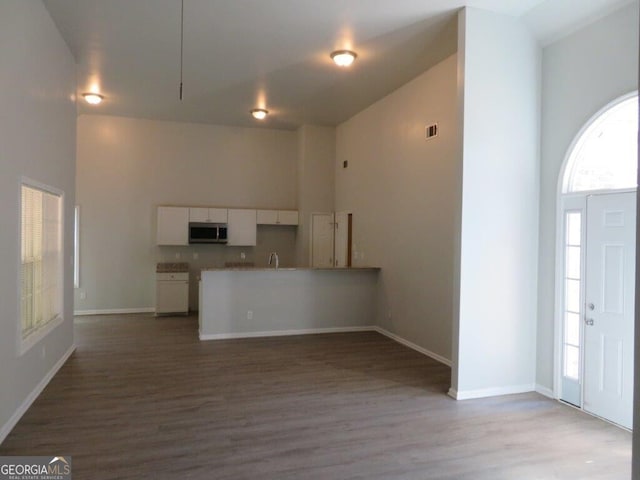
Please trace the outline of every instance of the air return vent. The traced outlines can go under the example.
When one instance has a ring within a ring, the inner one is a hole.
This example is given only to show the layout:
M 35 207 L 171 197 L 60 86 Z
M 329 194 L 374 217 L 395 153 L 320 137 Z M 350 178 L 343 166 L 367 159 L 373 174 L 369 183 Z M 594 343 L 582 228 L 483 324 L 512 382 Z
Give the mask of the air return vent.
M 438 134 L 438 125 L 436 122 L 435 124 L 429 125 L 425 127 L 425 137 L 426 139 L 430 139 L 437 136 Z

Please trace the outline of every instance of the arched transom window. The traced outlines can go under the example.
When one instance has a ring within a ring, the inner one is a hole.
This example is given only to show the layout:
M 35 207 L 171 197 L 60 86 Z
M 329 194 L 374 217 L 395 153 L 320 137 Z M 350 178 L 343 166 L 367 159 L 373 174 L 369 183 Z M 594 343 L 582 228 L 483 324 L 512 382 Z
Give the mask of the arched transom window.
M 564 178 L 563 193 L 581 192 L 585 191 L 635 188 L 637 184 L 638 153 L 638 96 L 636 94 L 625 99 L 604 111 L 584 130 L 575 143 L 569 158 Z

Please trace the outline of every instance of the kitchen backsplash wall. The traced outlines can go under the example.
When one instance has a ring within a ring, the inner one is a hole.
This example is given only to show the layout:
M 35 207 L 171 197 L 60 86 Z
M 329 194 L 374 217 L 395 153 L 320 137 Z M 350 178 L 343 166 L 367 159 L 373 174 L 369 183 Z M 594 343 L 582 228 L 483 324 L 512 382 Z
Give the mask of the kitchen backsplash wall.
M 219 206 L 276 209 L 297 209 L 297 132 L 291 131 L 155 121 L 111 116 L 81 115 L 77 124 L 77 203 L 80 207 L 80 287 L 75 292 L 75 311 L 154 308 L 155 300 L 154 268 L 163 256 L 180 252 L 179 247 L 157 247 L 155 242 L 156 206 L 161 205 Z M 278 251 L 283 266 L 289 254 L 295 255 L 295 228 L 289 226 L 275 231 L 261 225 L 259 229 L 259 246 L 245 251 L 248 258 L 253 257 L 259 265 L 270 249 Z M 184 251 L 202 253 L 199 264 L 203 266 L 222 265 L 226 258 L 239 259 L 240 250 L 230 247 L 208 245 L 197 247 L 184 247 Z M 183 258 L 192 265 L 193 259 Z

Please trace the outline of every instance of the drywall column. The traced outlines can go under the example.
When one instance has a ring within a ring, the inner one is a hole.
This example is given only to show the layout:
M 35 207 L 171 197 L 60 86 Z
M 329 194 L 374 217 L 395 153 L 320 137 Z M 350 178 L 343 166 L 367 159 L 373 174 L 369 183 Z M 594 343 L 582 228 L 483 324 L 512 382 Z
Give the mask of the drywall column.
M 298 129 L 298 197 L 299 223 L 297 235 L 296 257 L 298 266 L 308 266 L 310 262 L 309 256 L 310 240 L 310 218 L 312 212 L 334 212 L 334 169 L 336 142 L 336 129 L 332 127 L 324 127 L 309 125 L 304 125 Z
M 0 232 L 0 396 L 0 444 L 73 349 L 73 268 L 73 215 L 75 192 L 76 111 L 74 97 L 75 89 L 75 66 L 73 57 L 41 1 L 3 0 L 0 4 L 0 86 L 0 103 L 3 113 L 0 117 L 0 215 L 3 223 Z M 21 180 L 24 176 L 64 192 L 64 254 L 63 321 L 22 355 L 18 350 L 20 307 L 18 297 L 21 223 L 20 216 Z
M 535 381 L 535 337 L 537 282 L 540 84 L 541 49 L 525 27 L 517 19 L 467 7 L 459 15 L 459 83 L 462 114 L 462 188 L 459 271 L 459 314 L 454 329 L 452 383 L 450 394 L 459 399 L 505 394 L 533 390 Z

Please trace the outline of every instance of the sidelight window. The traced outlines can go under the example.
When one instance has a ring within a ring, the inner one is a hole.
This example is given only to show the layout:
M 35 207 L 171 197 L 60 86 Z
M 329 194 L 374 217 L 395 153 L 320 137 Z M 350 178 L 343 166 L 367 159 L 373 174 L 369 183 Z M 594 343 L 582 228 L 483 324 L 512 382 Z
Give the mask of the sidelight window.
M 580 379 L 580 346 L 581 290 L 581 280 L 582 248 L 581 244 L 582 232 L 582 211 L 566 211 L 565 216 L 565 239 L 564 244 L 565 258 L 564 267 L 565 303 L 563 313 L 564 317 L 563 350 L 563 376 L 576 380 Z

